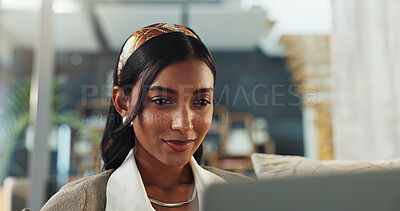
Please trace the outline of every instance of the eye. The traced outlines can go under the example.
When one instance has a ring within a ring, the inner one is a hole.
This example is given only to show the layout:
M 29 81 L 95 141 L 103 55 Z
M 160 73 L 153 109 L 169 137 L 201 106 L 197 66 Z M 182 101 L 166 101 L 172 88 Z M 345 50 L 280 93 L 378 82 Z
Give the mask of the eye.
M 211 102 L 209 100 L 205 99 L 200 99 L 196 101 L 192 104 L 196 105 L 205 106 L 209 104 L 211 104 Z
M 161 105 L 172 104 L 172 103 L 169 99 L 165 98 L 156 98 L 158 99 L 154 99 L 150 102 L 157 104 L 157 105 Z

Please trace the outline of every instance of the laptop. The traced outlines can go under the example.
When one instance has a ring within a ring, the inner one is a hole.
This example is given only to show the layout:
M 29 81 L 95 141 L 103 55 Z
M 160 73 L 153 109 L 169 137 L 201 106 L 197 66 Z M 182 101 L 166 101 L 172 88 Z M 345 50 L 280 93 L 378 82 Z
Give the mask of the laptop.
M 387 171 L 359 173 L 353 174 L 318 176 L 314 176 L 297 178 L 275 179 L 258 181 L 249 183 L 217 184 L 210 187 L 207 191 L 203 206 L 204 210 L 211 211 L 215 210 L 244 211 L 264 210 L 281 211 L 297 210 L 304 211 L 390 211 L 400 211 L 400 170 L 391 170 Z

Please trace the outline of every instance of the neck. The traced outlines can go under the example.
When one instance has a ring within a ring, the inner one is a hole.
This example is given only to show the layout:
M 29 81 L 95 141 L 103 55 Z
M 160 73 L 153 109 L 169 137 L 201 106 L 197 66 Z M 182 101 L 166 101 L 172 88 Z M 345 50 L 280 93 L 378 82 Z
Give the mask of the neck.
M 167 166 L 162 163 L 145 150 L 136 140 L 135 147 L 135 158 L 137 166 L 142 178 L 143 182 L 145 186 L 156 186 L 164 190 L 171 190 L 176 188 L 182 184 L 191 184 L 194 180 L 191 168 L 189 163 L 183 166 Z

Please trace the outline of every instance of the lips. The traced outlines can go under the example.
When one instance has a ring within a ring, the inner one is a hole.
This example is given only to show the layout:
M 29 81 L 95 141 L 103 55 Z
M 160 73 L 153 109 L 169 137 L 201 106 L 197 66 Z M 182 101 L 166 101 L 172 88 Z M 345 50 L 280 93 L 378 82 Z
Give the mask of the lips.
M 195 140 L 164 140 L 164 141 L 169 147 L 178 152 L 182 152 L 188 150 L 190 146 L 194 141 Z

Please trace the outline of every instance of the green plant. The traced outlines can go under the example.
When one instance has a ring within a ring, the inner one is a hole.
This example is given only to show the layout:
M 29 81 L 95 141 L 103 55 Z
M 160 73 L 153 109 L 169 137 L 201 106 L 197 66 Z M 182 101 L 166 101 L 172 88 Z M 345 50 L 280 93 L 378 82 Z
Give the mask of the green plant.
M 10 92 L 5 97 L 5 106 L 0 107 L 0 185 L 2 184 L 3 180 L 7 175 L 8 170 L 12 171 L 19 174 L 25 174 L 17 163 L 13 162 L 12 157 L 15 151 L 24 147 L 25 135 L 27 129 L 30 123 L 29 120 L 29 104 L 30 88 L 31 82 L 30 78 L 24 78 L 10 88 Z M 66 99 L 60 88 L 60 84 L 61 78 L 57 77 L 54 81 L 53 86 L 53 90 L 51 123 L 54 125 L 66 124 L 80 132 L 85 133 L 93 140 L 100 140 L 101 136 L 99 132 L 92 129 L 86 125 L 75 111 L 66 110 Z

